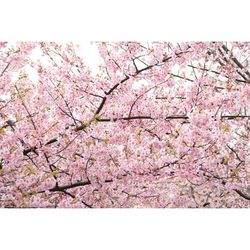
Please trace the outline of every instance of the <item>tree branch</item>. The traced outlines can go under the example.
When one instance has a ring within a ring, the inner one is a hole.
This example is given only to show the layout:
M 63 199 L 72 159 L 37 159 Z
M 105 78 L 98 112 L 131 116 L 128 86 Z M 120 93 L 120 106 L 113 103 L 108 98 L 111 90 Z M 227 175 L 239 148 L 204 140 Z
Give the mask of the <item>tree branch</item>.
M 79 182 L 78 182 L 67 185 L 61 186 L 57 185 L 53 188 L 49 189 L 49 191 L 53 192 L 57 191 L 61 191 L 77 187 L 82 186 L 90 185 L 92 183 L 88 180 L 83 181 Z
M 245 194 L 239 190 L 238 189 L 234 189 L 235 192 L 239 195 L 245 199 L 250 201 L 250 196 L 249 196 Z
M 3 70 L 0 76 L 1 78 L 5 72 L 8 68 L 10 64 L 10 61 Z

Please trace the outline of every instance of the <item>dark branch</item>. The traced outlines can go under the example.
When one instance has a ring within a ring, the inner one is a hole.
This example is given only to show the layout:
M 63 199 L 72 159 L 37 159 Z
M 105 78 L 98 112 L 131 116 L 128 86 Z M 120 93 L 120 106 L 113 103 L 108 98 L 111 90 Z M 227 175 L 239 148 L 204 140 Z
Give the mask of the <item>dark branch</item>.
M 116 84 L 107 92 L 105 92 L 106 95 L 110 95 L 120 84 L 128 80 L 129 78 L 129 76 L 126 76 L 123 80 L 119 81 L 121 82 Z
M 250 116 L 246 115 L 225 115 L 221 116 L 222 120 L 224 118 L 230 120 L 238 118 L 250 118 Z
M 5 72 L 8 68 L 10 64 L 10 61 L 3 70 L 0 76 L 1 78 Z
M 118 86 L 129 79 L 130 79 L 130 77 L 126 75 L 126 77 L 118 83 L 113 86 L 109 91 L 105 91 L 106 96 L 110 95 Z M 152 65 L 146 66 L 146 67 L 136 71 L 136 73 L 132 76 L 134 77 L 141 73 L 142 72 L 150 69 L 156 66 L 160 66 L 159 65 L 159 62 L 156 63 Z M 95 114 L 96 115 L 100 113 L 106 101 L 106 99 L 107 98 L 103 99 L 98 108 Z M 167 57 L 165 57 L 160 63 L 164 63 L 168 61 L 173 57 L 171 56 Z M 176 53 L 176 56 L 179 56 L 184 53 L 186 53 L 189 51 L 183 51 L 179 53 Z
M 132 117 L 128 117 L 116 118 L 113 119 L 107 118 L 100 119 L 97 121 L 102 122 L 108 122 L 112 121 L 115 122 L 119 120 L 129 120 L 144 119 L 148 119 L 153 120 L 153 118 L 149 116 L 136 116 Z
M 119 120 L 136 120 L 138 119 L 154 120 L 154 118 L 150 116 L 132 116 L 134 117 L 130 117 L 112 118 L 114 119 L 108 118 L 104 118 L 98 119 L 98 122 L 111 122 L 111 121 L 115 122 Z M 246 115 L 223 115 L 222 114 L 221 119 L 226 119 L 231 120 L 239 118 L 250 118 L 250 116 Z M 188 120 L 189 118 L 188 116 L 182 115 L 178 115 L 174 116 L 167 116 L 166 115 L 165 120 L 182 120 L 180 119 Z M 80 128 L 79 130 L 81 130 Z
M 231 59 L 242 71 L 244 68 L 244 66 L 240 63 L 236 57 L 232 56 Z M 227 53 L 229 53 L 229 49 L 224 45 L 222 45 L 222 49 Z M 245 70 L 244 74 L 245 73 L 250 79 L 250 75 L 249 71 Z
M 96 115 L 100 113 L 106 101 L 106 97 L 104 97 L 97 110 L 95 114 Z
M 49 189 L 49 191 L 53 192 L 57 191 L 61 191 L 77 187 L 82 186 L 90 185 L 92 183 L 88 180 L 83 181 L 79 182 L 78 182 L 67 185 L 61 186 L 56 185 L 54 188 Z
M 185 119 L 185 120 L 190 118 L 187 116 L 168 116 L 164 119 L 167 120 L 172 120 L 181 119 Z
M 238 189 L 234 189 L 235 192 L 239 195 L 245 199 L 250 201 L 250 196 L 249 196 L 245 194 L 239 190 Z
M 62 192 L 67 195 L 68 195 L 74 199 L 76 198 L 76 196 L 64 190 L 60 191 Z M 81 200 L 81 201 L 85 206 L 89 208 L 93 208 L 93 207 L 89 205 L 85 202 Z
M 50 140 L 44 145 L 48 145 L 54 143 L 58 141 L 56 138 L 54 138 Z

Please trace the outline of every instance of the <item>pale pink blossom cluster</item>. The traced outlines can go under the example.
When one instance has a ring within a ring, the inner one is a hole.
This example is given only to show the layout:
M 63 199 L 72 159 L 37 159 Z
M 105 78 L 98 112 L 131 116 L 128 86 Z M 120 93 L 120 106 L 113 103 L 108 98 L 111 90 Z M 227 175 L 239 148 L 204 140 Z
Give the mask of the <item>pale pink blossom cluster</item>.
M 99 42 L 92 44 L 98 48 L 100 59 L 99 71 L 95 71 L 88 67 L 84 60 L 84 51 L 79 50 L 79 45 L 73 43 L 35 42 L 0 43 L 0 207 L 62 207 L 66 208 L 85 207 L 91 208 L 110 207 L 250 207 L 250 195 L 248 190 L 250 179 L 250 146 L 249 142 L 250 130 L 250 72 L 248 68 L 249 62 L 250 47 L 248 43 L 200 42 L 188 42 L 176 43 L 160 42 L 144 43 L 132 42 Z M 26 68 L 32 68 L 37 80 L 33 80 Z M 40 55 L 36 60 L 32 55 L 35 51 Z

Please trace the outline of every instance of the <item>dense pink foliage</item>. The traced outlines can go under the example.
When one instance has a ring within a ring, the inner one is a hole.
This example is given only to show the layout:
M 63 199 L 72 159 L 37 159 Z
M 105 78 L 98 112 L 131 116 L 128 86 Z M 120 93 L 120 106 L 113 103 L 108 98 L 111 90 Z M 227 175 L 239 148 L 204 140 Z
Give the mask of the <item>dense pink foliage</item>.
M 250 159 L 249 136 L 250 74 L 248 70 L 250 50 L 249 43 L 194 42 L 180 43 L 142 43 L 136 42 L 96 43 L 102 62 L 98 73 L 87 67 L 78 46 L 72 43 L 62 44 L 51 42 L 21 42 L 14 44 L 2 42 L 0 48 L 0 207 L 250 207 Z M 27 66 L 37 73 L 38 81 L 31 80 L 27 71 Z M 40 51 L 40 56 L 36 61 L 31 56 L 34 50 Z

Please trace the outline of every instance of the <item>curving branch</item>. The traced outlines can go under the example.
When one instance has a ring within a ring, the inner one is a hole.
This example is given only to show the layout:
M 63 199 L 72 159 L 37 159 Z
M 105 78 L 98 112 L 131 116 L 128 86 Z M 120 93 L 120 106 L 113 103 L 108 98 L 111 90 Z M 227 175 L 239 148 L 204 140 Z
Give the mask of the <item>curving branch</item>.
M 147 70 L 151 69 L 156 66 L 159 66 L 160 63 L 164 63 L 167 62 L 172 59 L 172 56 L 167 56 L 169 57 L 165 57 L 161 62 L 158 62 L 154 64 L 147 66 L 139 70 L 137 68 L 136 73 L 131 77 L 135 77 L 141 73 Z M 106 96 L 110 95 L 115 89 L 123 83 L 127 81 L 127 80 L 131 78 L 127 75 L 126 76 L 126 77 L 118 83 L 113 86 L 110 90 L 104 92 Z M 99 114 L 103 108 L 106 101 L 106 97 L 105 96 L 97 109 L 97 112 L 96 110 L 95 115 Z M 182 54 L 190 52 L 188 50 L 189 48 L 187 50 L 187 51 L 182 51 L 176 54 L 177 57 L 181 55 Z
M 245 199 L 250 201 L 250 196 L 249 196 L 245 194 L 239 190 L 238 189 L 234 189 L 235 192 L 240 196 Z

